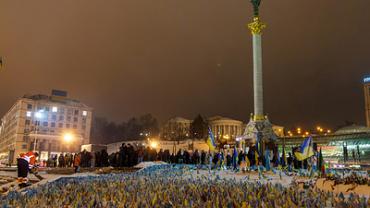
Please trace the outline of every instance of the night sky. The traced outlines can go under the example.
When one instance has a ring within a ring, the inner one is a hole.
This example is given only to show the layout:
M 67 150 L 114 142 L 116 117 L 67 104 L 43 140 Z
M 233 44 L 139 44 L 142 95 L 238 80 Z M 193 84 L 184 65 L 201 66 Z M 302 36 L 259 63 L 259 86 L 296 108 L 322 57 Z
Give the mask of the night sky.
M 251 36 L 245 25 L 252 19 L 252 7 L 249 0 L 67 0 L 60 1 L 39 0 L 26 1 L 0 0 L 0 56 L 4 57 L 5 66 L 0 71 L 0 116 L 4 115 L 17 99 L 27 93 L 49 93 L 53 88 L 67 90 L 70 96 L 80 100 L 94 108 L 95 114 L 117 122 L 146 113 L 151 113 L 161 121 L 173 116 L 180 116 L 192 119 L 199 113 L 206 116 L 220 115 L 246 121 L 253 110 L 252 65 L 252 49 Z M 341 124 L 346 120 L 364 124 L 365 120 L 362 77 L 370 72 L 370 0 L 327 0 L 323 1 L 301 0 L 263 0 L 261 7 L 262 20 L 268 25 L 263 37 L 263 60 L 265 99 L 265 110 L 273 123 L 289 127 L 295 126 L 308 127 L 319 124 L 331 128 Z

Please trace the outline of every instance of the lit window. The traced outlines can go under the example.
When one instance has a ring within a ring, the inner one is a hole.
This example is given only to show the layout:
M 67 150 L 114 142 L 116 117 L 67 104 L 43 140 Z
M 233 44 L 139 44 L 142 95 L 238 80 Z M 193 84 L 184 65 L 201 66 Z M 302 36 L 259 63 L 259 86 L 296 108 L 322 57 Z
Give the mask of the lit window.
M 83 111 L 82 114 L 83 116 L 87 116 L 87 111 Z
M 52 108 L 52 112 L 57 112 L 58 110 L 58 108 L 54 106 Z
M 28 116 L 26 117 L 31 117 L 32 116 L 32 112 L 31 111 L 27 111 L 26 115 Z

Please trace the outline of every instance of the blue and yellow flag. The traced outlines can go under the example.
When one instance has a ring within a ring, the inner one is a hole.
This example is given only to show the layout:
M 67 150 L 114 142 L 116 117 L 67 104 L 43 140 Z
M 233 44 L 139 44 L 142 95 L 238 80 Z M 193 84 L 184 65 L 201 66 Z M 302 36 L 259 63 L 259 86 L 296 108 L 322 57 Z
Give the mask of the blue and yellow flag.
M 209 138 L 208 136 L 207 143 L 209 147 L 210 151 L 214 151 L 216 149 L 216 145 L 214 137 L 212 132 L 210 128 L 208 128 Z
M 313 146 L 313 144 L 312 137 L 307 137 L 303 142 L 299 150 L 299 151 L 294 152 L 295 156 L 296 156 L 297 160 L 301 161 L 306 159 L 314 155 Z

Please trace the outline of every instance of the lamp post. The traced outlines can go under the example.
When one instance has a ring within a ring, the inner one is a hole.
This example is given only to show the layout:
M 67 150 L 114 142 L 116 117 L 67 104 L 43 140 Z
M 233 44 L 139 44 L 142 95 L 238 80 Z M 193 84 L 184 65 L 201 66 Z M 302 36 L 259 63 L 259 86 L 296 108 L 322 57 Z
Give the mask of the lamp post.
M 40 121 L 43 117 L 43 113 L 44 111 L 42 110 L 40 110 L 36 112 L 35 113 L 34 117 L 36 118 L 35 123 L 35 131 L 34 129 L 35 134 L 34 145 L 33 149 L 34 153 L 36 151 L 37 143 L 38 128 L 40 125 Z

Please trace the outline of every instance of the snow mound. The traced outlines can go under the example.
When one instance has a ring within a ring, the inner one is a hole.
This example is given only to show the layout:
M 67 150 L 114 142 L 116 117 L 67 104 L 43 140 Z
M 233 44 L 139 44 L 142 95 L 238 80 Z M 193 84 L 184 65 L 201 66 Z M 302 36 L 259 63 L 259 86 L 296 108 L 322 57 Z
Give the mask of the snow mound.
M 133 167 L 138 168 L 145 168 L 153 166 L 163 165 L 167 164 L 167 163 L 160 161 L 156 161 L 158 162 L 142 162 L 138 164 L 135 166 Z

